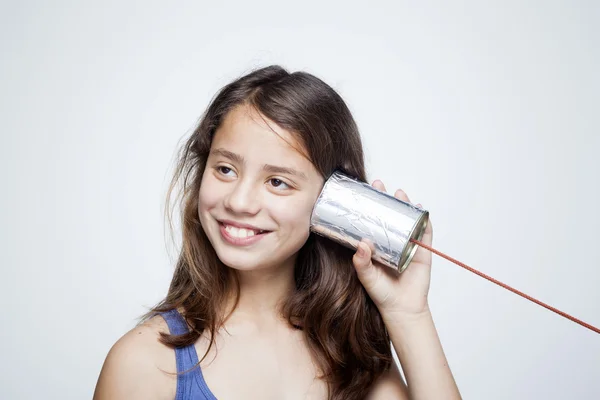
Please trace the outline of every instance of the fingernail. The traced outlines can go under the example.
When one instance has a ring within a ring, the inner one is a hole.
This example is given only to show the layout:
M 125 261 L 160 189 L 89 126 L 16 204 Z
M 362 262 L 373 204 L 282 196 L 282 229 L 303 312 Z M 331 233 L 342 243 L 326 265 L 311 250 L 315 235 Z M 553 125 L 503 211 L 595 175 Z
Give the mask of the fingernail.
M 360 256 L 358 257 L 363 257 L 365 255 L 365 251 L 361 245 L 359 243 L 357 253 Z

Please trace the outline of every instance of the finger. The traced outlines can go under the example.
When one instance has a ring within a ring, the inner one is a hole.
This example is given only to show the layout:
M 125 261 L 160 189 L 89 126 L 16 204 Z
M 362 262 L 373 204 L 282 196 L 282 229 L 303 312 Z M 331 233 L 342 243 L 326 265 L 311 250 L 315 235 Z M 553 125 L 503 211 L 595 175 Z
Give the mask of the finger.
M 381 191 L 386 192 L 386 190 L 385 186 L 382 181 L 377 179 L 378 180 L 373 181 L 372 186 L 376 189 Z
M 406 193 L 403 190 L 399 189 L 395 192 L 394 196 L 399 199 L 406 202 L 410 203 L 410 200 Z

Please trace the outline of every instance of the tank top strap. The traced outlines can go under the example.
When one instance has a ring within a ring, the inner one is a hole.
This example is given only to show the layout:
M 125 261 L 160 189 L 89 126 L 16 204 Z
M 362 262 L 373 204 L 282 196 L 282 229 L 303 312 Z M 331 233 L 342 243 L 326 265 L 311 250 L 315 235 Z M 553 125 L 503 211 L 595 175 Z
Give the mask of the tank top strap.
M 165 320 L 169 328 L 170 333 L 173 335 L 180 335 L 184 334 L 188 332 L 188 327 L 184 319 L 178 311 L 177 309 L 173 309 L 168 311 L 160 313 Z
M 178 376 L 177 379 L 177 388 L 175 400 L 201 399 L 216 400 L 216 398 L 209 389 L 205 381 L 199 365 L 197 365 L 199 361 L 195 346 L 192 344 L 187 346 L 175 348 L 176 362 Z M 182 335 L 189 331 L 186 321 L 176 308 L 168 311 L 159 313 L 165 320 L 169 328 L 170 333 L 174 335 Z
M 178 372 L 183 372 L 195 366 L 198 362 L 198 357 L 194 346 L 191 345 L 175 348 Z M 189 330 L 187 324 L 182 316 L 177 309 L 173 309 L 166 312 L 161 313 L 169 328 L 170 333 L 174 335 L 181 335 L 187 333 Z

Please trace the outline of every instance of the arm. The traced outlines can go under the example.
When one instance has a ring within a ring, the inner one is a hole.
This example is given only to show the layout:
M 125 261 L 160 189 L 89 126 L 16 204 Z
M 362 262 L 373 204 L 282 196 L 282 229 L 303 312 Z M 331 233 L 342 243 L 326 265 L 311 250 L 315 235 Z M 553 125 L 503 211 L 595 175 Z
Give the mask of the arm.
M 400 361 L 408 383 L 408 391 L 411 399 L 462 399 L 448 364 L 430 312 L 427 311 L 420 315 L 409 318 L 383 314 L 384 320 L 397 355 Z
M 383 316 L 394 348 L 401 364 L 408 383 L 408 388 L 404 382 L 395 362 L 390 369 L 375 383 L 366 400 L 377 400 L 440 399 L 462 399 L 449 367 L 430 312 L 426 312 L 422 315 L 409 320 L 392 316 Z
M 353 258 L 353 262 L 359 279 L 380 312 L 405 374 L 408 386 L 408 396 L 399 390 L 390 388 L 381 392 L 377 399 L 461 399 L 460 393 L 450 370 L 437 333 L 428 304 L 428 296 L 432 259 L 431 251 L 418 247 L 410 264 L 405 271 L 399 274 L 387 267 L 372 261 L 372 242 L 361 241 Z M 433 237 L 433 230 L 430 218 L 421 241 L 431 247 Z M 398 388 L 401 382 L 400 376 L 392 374 L 382 378 L 382 383 L 387 379 L 392 379 L 398 384 L 392 387 Z M 397 190 L 394 197 L 410 203 L 408 196 L 401 190 Z M 386 191 L 383 183 L 376 181 L 372 184 L 377 190 Z M 379 387 L 390 386 L 376 382 L 373 391 L 380 390 Z

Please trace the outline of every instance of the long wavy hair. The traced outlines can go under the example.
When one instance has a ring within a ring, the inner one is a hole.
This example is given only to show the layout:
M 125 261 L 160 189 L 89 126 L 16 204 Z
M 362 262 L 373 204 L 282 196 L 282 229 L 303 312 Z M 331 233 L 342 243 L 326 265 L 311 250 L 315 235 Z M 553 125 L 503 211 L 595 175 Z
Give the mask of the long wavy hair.
M 186 346 L 195 343 L 203 332 L 209 333 L 211 349 L 217 332 L 227 319 L 223 307 L 231 293 L 235 293 L 234 304 L 239 300 L 239 285 L 234 272 L 219 260 L 200 223 L 198 212 L 199 190 L 214 134 L 229 111 L 240 105 L 248 105 L 294 135 L 306 150 L 306 155 L 326 180 L 336 168 L 364 182 L 366 178 L 362 145 L 358 128 L 346 104 L 336 91 L 320 79 L 304 71 L 290 73 L 277 64 L 255 70 L 224 86 L 211 101 L 193 132 L 178 152 L 177 165 L 167 194 L 166 215 L 172 230 L 172 214 L 169 210 L 171 195 L 178 183 L 182 183 L 179 194 L 182 232 L 182 243 L 172 280 L 166 297 L 140 319 L 140 324 L 157 313 L 179 308 L 190 327 L 188 334 L 176 335 L 161 333 L 160 342 L 172 347 Z M 391 366 L 392 358 L 389 337 L 380 314 L 359 281 L 352 263 L 352 251 L 312 232 L 298 255 L 294 269 L 295 287 L 280 310 L 292 328 L 301 330 L 305 336 L 312 356 L 322 373 L 319 377 L 327 383 L 330 400 L 364 399 L 373 383 Z

